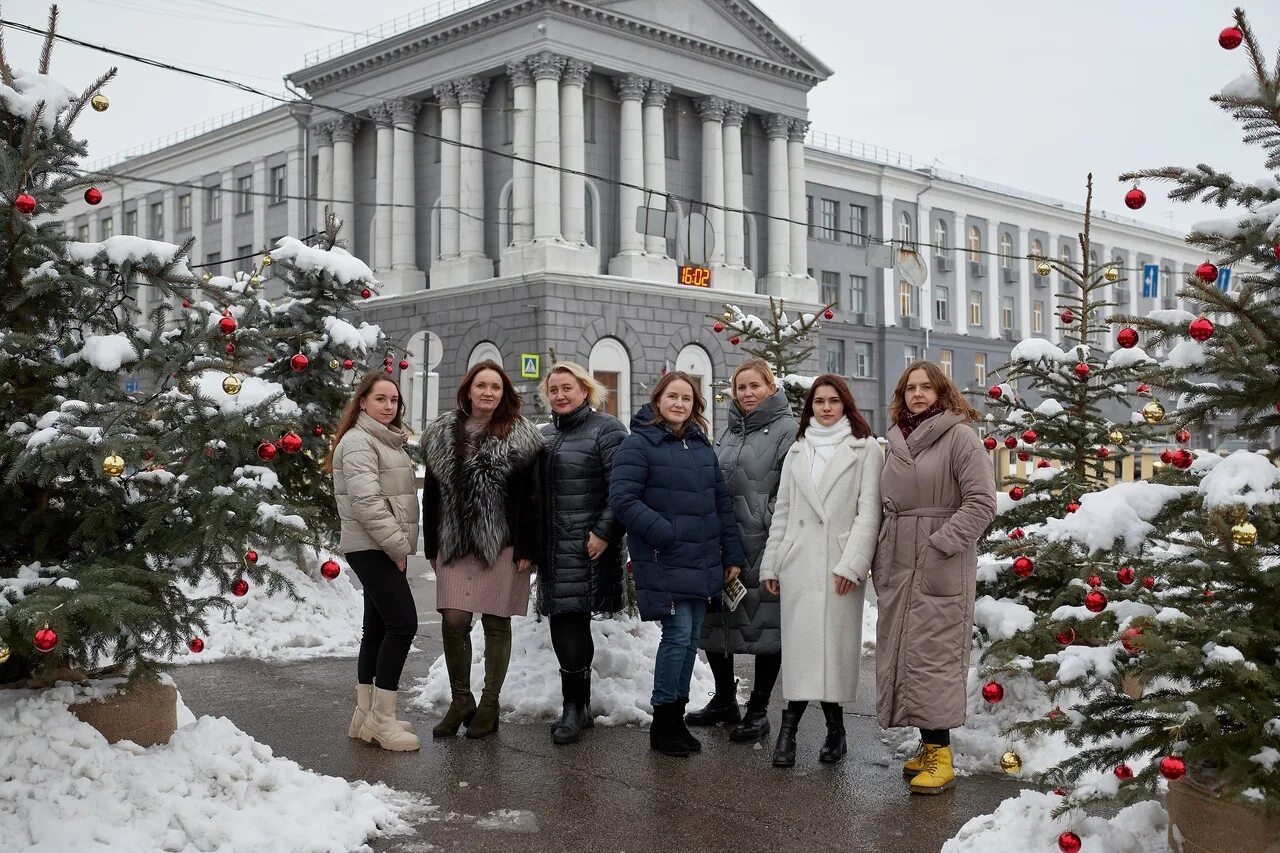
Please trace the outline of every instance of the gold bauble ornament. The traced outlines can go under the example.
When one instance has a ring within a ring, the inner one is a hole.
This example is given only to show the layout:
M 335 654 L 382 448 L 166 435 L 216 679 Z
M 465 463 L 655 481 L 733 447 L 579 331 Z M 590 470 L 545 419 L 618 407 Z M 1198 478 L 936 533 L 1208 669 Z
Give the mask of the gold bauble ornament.
M 104 474 L 109 477 L 118 477 L 123 474 L 125 467 L 124 460 L 118 455 L 113 452 L 107 456 L 102 461 L 102 470 Z
M 1113 283 L 1119 279 L 1119 271 L 1114 267 L 1107 267 L 1104 273 L 1105 281 Z
M 1051 266 L 1046 261 L 1040 261 L 1036 267 L 1036 273 L 1043 278 L 1049 276 L 1052 270 Z
M 10 650 L 8 646 L 0 643 L 0 666 L 9 660 L 10 654 Z
M 110 104 L 109 99 L 104 94 L 95 94 L 91 99 L 90 103 L 93 110 L 99 112 L 104 112 L 109 108 Z
M 335 358 L 329 361 L 328 365 L 331 370 L 339 370 L 341 367 L 341 363 Z
M 250 285 L 258 285 L 262 279 L 256 274 L 252 274 L 248 280 Z
M 1238 522 L 1232 526 L 1231 530 L 1232 540 L 1236 545 L 1245 546 L 1252 546 L 1256 544 L 1258 533 L 1256 527 L 1246 520 Z
M 225 393 L 229 395 L 237 395 L 240 391 L 242 387 L 241 381 L 234 375 L 229 375 L 222 380 L 222 387 Z
M 725 394 L 721 392 L 717 392 L 715 395 L 715 401 L 718 403 L 723 403 L 726 398 Z
M 732 316 L 733 316 L 731 312 L 726 310 L 722 315 L 722 318 L 725 323 L 728 323 L 732 321 Z
M 1110 432 L 1108 437 L 1111 443 L 1117 445 L 1123 444 L 1125 439 L 1124 433 L 1117 429 Z
M 1022 767 L 1022 760 L 1020 756 L 1017 752 L 1011 750 L 1003 753 L 1000 759 L 1000 767 L 1007 773 L 1011 775 L 1015 775 L 1019 773 Z
M 213 277 L 211 273 L 205 272 L 202 276 L 202 281 L 205 283 L 209 283 Z
M 1142 415 L 1145 421 L 1150 424 L 1157 424 L 1163 421 L 1166 413 L 1164 407 L 1156 400 L 1152 400 L 1145 405 L 1142 410 Z
M 268 255 L 264 255 L 260 264 L 264 267 L 268 267 L 274 263 L 272 256 Z

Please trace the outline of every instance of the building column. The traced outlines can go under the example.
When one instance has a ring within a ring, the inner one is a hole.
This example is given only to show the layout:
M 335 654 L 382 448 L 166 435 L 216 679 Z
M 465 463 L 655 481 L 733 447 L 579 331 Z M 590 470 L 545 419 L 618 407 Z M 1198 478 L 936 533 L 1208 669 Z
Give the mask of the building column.
M 650 207 L 668 208 L 666 195 L 665 106 L 671 90 L 670 84 L 650 79 L 643 103 L 643 117 L 644 185 L 647 191 L 643 203 Z M 645 252 L 659 257 L 667 257 L 667 237 L 645 235 Z
M 295 143 L 286 154 L 286 192 L 290 196 L 286 203 L 286 217 L 285 234 L 295 236 L 300 239 L 309 233 L 308 208 L 313 189 L 308 187 L 308 170 L 310 162 L 308 142 L 308 127 L 312 108 L 305 104 L 290 105 L 290 114 L 295 121 Z
M 898 301 L 896 265 L 882 270 L 883 326 L 893 327 L 898 325 Z M 894 238 L 893 198 L 882 196 L 880 205 L 881 237 L 890 248 L 895 260 L 898 247 L 891 242 Z
M 967 234 L 964 229 L 965 217 L 960 213 L 954 213 L 952 231 L 955 236 L 953 243 L 955 250 L 953 255 L 955 278 L 954 293 L 950 308 L 952 321 L 957 335 L 968 335 L 968 263 Z
M 441 114 L 440 170 L 441 186 L 439 213 L 439 245 L 435 256 L 446 259 L 458 256 L 459 249 L 460 159 L 460 150 L 457 144 L 460 138 L 460 119 L 458 98 L 453 83 L 445 83 L 435 88 Z
M 534 157 L 534 90 L 533 79 L 525 61 L 509 62 L 506 71 L 513 81 L 515 114 L 514 118 L 513 155 L 531 162 Z M 533 239 L 533 163 L 516 160 L 513 164 L 512 195 L 512 236 L 514 244 L 527 244 Z
M 395 101 L 391 105 L 393 168 L 391 223 L 391 241 L 390 270 L 382 273 L 383 294 L 416 292 L 425 288 L 425 275 L 417 264 L 417 193 L 415 159 L 416 155 L 416 121 L 422 104 L 412 101 Z
M 644 147 L 642 98 L 649 84 L 646 78 L 629 74 L 615 79 L 614 83 L 620 98 L 619 180 L 624 185 L 619 187 L 618 221 L 619 225 L 619 252 L 610 262 L 609 270 L 611 275 L 630 276 L 629 266 L 635 258 L 644 253 L 645 237 L 636 227 L 637 209 L 644 205 L 644 192 L 636 187 L 644 186 Z
M 933 272 L 929 269 L 932 250 L 925 245 L 933 242 L 932 212 L 930 208 L 924 206 L 917 202 L 917 251 L 926 270 L 926 278 L 920 288 L 919 299 L 919 321 L 922 329 L 932 330 L 934 324 L 933 299 Z
M 807 243 L 808 237 L 804 151 L 804 141 L 809 123 L 802 119 L 792 119 L 787 138 L 788 176 L 790 199 L 790 262 L 791 274 L 798 278 L 807 278 Z
M 560 173 L 561 195 L 561 233 L 568 243 L 582 245 L 586 244 L 585 201 L 585 179 L 581 173 L 585 170 L 585 121 L 584 94 L 585 84 L 591 72 L 591 65 L 570 58 L 566 62 L 560 81 L 560 146 L 561 164 L 566 170 Z
M 432 266 L 432 287 L 455 286 L 494 277 L 493 262 L 486 256 L 484 248 L 484 185 L 482 151 L 482 104 L 489 85 L 488 79 L 471 76 L 437 87 L 442 113 L 442 137 L 461 144 L 452 145 L 442 141 L 441 169 L 442 181 L 440 218 L 441 228 L 441 253 Z
M 710 265 L 723 266 L 725 257 L 724 246 L 725 239 L 724 188 L 723 120 L 729 103 L 715 96 L 695 100 L 695 107 L 701 120 L 702 142 L 701 197 L 706 203 L 705 212 L 713 239 L 713 244 L 704 261 Z
M 315 219 L 318 228 L 323 230 L 325 226 L 325 209 L 332 209 L 333 189 L 334 146 L 332 133 L 333 125 L 330 121 L 312 126 L 313 139 L 317 153 L 317 165 L 316 184 L 314 191 L 317 207 Z
M 1028 229 L 1024 227 L 1018 227 L 1016 235 L 1017 243 L 1014 250 L 1015 260 L 1015 269 L 1021 269 L 1017 289 L 1018 328 L 1021 340 L 1032 338 L 1031 321 L 1031 298 L 1034 286 L 1032 281 L 1036 276 L 1034 271 L 1036 262 L 1023 258 L 1020 264 L 1018 254 L 1028 255 L 1030 243 Z
M 621 102 L 620 157 L 620 181 L 645 189 L 619 188 L 620 251 L 609 262 L 609 275 L 667 283 L 676 282 L 676 262 L 667 256 L 667 240 L 665 236 L 645 234 L 637 226 L 637 212 L 642 207 L 658 211 L 662 222 L 666 223 L 667 198 L 665 194 L 665 104 L 671 88 L 667 84 L 631 75 L 615 79 Z
M 763 123 L 768 143 L 768 211 L 769 219 L 767 229 L 768 251 L 766 281 L 766 292 L 773 296 L 783 296 L 787 288 L 783 280 L 790 275 L 790 224 L 786 221 L 790 216 L 790 202 L 787 136 L 791 119 L 782 115 L 772 114 L 765 117 Z
M 395 132 L 392 125 L 391 104 L 383 103 L 375 106 L 369 111 L 376 128 L 375 187 L 375 206 L 373 215 L 374 233 L 374 247 L 371 266 L 378 272 L 390 269 L 392 260 L 392 205 L 394 168 L 393 149 Z
M 723 182 L 724 187 L 723 238 L 717 241 L 723 248 L 723 268 L 717 271 L 713 280 L 713 287 L 754 294 L 756 290 L 756 277 L 754 272 L 747 268 L 745 247 L 742 151 L 742 126 L 748 111 L 746 104 L 732 103 L 727 104 L 722 124 Z
M 355 219 L 354 212 L 354 139 L 357 128 L 355 119 L 345 117 L 334 121 L 331 132 L 333 141 L 333 207 L 335 215 L 339 218 L 344 229 L 341 233 L 348 251 L 354 254 L 355 241 L 354 236 Z
M 253 182 L 252 189 L 255 194 L 252 198 L 252 229 L 251 234 L 252 250 L 256 252 L 266 246 L 268 239 L 266 228 L 266 209 L 270 201 L 267 184 L 267 171 L 265 159 L 259 159 L 253 163 Z
M 529 59 L 530 69 L 535 82 L 535 159 L 539 165 L 534 167 L 534 241 L 539 242 L 562 242 L 561 221 L 560 147 L 559 80 L 566 61 L 563 57 L 547 52 L 543 52 Z
M 986 314 L 985 318 L 986 332 L 989 338 L 995 339 L 1000 337 L 1000 281 L 1001 275 L 998 255 L 985 255 L 989 260 L 987 264 Z M 989 252 L 996 252 L 998 245 L 998 222 L 989 218 L 986 223 L 986 242 L 984 248 Z
M 462 146 L 459 151 L 460 171 L 459 250 L 463 257 L 484 257 L 484 209 L 482 152 L 478 148 L 483 145 L 482 128 L 482 105 L 490 83 L 487 79 L 473 76 L 456 81 L 455 86 L 460 106 L 460 139 Z
M 234 276 L 233 264 L 228 263 L 229 259 L 235 256 L 236 248 L 234 233 L 234 224 L 237 196 L 233 193 L 236 187 L 234 170 L 230 169 L 222 173 L 221 182 L 222 189 L 221 200 L 221 244 L 218 250 L 221 258 L 219 274 L 226 276 Z M 123 233 L 124 217 L 122 212 L 117 233 Z

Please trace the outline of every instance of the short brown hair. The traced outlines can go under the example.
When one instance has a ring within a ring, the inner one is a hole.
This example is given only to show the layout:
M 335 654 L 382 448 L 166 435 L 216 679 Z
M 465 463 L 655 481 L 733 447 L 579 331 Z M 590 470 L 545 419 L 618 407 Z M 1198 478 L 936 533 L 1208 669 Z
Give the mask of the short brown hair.
M 692 411 L 685 425 L 681 426 L 681 433 L 687 424 L 691 422 L 700 428 L 705 434 L 708 430 L 709 426 L 704 416 L 705 406 L 705 400 L 701 392 L 700 383 L 696 378 L 683 371 L 672 371 L 661 376 L 651 393 L 649 402 L 654 416 L 649 425 L 657 425 L 663 421 L 659 411 L 658 402 L 669 385 L 676 381 L 685 381 L 691 388 L 694 401 Z
M 503 389 L 502 396 L 486 431 L 497 438 L 506 438 L 510 431 L 511 426 L 520 416 L 522 397 L 500 365 L 492 360 L 484 360 L 476 364 L 469 369 L 459 384 L 456 397 L 458 408 L 469 417 L 472 413 L 469 393 L 476 376 L 484 370 L 492 370 L 500 376 Z
M 813 402 L 819 387 L 832 387 L 843 404 L 844 414 L 850 425 L 854 438 L 865 438 L 873 436 L 872 429 L 858 409 L 852 393 L 844 379 L 838 375 L 827 373 L 819 376 L 814 380 L 806 395 L 803 409 L 797 431 L 797 440 L 803 437 L 813 417 Z
M 890 426 L 896 424 L 900 413 L 906 408 L 905 397 L 905 390 L 910 374 L 916 370 L 924 370 L 930 382 L 937 391 L 938 402 L 943 408 L 972 422 L 980 419 L 980 414 L 965 398 L 953 382 L 938 365 L 928 361 L 920 360 L 909 364 L 898 380 L 889 405 Z

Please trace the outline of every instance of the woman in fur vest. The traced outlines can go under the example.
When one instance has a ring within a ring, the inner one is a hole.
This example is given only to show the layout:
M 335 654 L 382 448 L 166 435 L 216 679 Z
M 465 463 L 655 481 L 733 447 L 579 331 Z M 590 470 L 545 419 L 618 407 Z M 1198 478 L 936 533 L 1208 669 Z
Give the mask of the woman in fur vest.
M 406 576 L 407 557 L 415 552 L 419 531 L 414 466 L 403 448 L 408 439 L 402 427 L 403 406 L 396 383 L 379 373 L 369 373 L 360 381 L 340 417 L 333 446 L 321 469 L 332 474 L 337 508 L 341 523 L 339 549 L 362 584 L 364 604 L 363 629 L 357 662 L 357 704 L 348 731 L 350 737 L 378 743 L 384 749 L 396 751 L 418 750 L 420 744 L 409 723 L 395 719 L 398 684 L 417 626 L 417 610 Z
M 702 747 L 683 722 L 701 626 L 710 598 L 721 596 L 724 584 L 737 577 L 745 561 L 730 495 L 715 454 L 706 435 L 705 405 L 696 379 L 683 372 L 671 372 L 657 381 L 649 401 L 633 418 L 631 431 L 616 455 L 610 483 L 610 504 L 627 530 L 640 614 L 645 620 L 661 620 L 662 634 L 655 663 L 652 708 L 651 748 L 664 754 L 684 757 Z
M 781 600 L 783 692 L 788 703 L 782 717 L 772 764 L 790 768 L 796 761 L 796 730 L 809 701 L 820 702 L 828 731 L 818 759 L 825 763 L 838 762 L 847 751 L 842 704 L 855 701 L 859 678 L 864 587 L 876 547 L 880 518 L 880 477 L 884 455 L 843 379 L 830 373 L 818 377 L 808 391 L 795 442 L 788 450 L 760 573 L 764 585 Z
M 619 420 L 598 410 L 605 402 L 606 389 L 582 366 L 571 361 L 553 364 L 542 384 L 542 393 L 552 409 L 552 422 L 541 429 L 547 442 L 543 468 L 543 555 L 538 564 L 538 612 L 548 617 L 553 647 L 559 664 L 563 701 L 563 713 L 550 732 L 555 744 L 577 743 L 583 730 L 592 726 L 590 707 L 591 665 L 594 654 L 591 626 L 592 613 L 621 611 L 624 602 L 623 529 L 608 502 L 609 479 L 614 457 L 627 432 Z
M 453 697 L 443 720 L 433 728 L 433 737 L 453 737 L 464 723 L 467 737 L 481 738 L 498 730 L 499 698 L 511 654 L 511 616 L 527 614 L 529 595 L 529 569 L 538 552 L 538 470 L 542 440 L 536 428 L 520 415 L 521 397 L 498 364 L 488 359 L 473 366 L 464 377 L 457 391 L 457 409 L 441 415 L 425 429 L 421 442 L 424 463 L 423 516 L 425 556 L 432 561 L 437 580 L 437 608 L 441 614 L 444 652 Z M 485 639 L 485 681 L 478 705 L 470 689 L 472 617 L 481 613 Z

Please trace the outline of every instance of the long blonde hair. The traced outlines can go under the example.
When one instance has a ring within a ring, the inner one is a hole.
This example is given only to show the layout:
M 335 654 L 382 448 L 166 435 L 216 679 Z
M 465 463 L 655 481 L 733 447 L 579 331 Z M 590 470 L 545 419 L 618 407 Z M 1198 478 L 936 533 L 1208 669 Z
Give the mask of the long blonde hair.
M 355 388 L 352 396 L 341 413 L 336 430 L 330 444 L 329 451 L 322 464 L 321 469 L 324 473 L 331 474 L 333 470 L 333 460 L 337 445 L 348 431 L 354 427 L 361 411 L 360 402 L 369 395 L 376 383 L 381 381 L 392 384 L 396 389 L 398 401 L 396 414 L 390 425 L 401 430 L 405 408 L 398 384 L 385 373 L 372 371 L 365 374 Z
M 942 370 L 938 365 L 928 361 L 920 360 L 909 364 L 900 377 L 893 393 L 889 406 L 890 427 L 897 424 L 900 413 L 906 408 L 905 391 L 910 374 L 916 370 L 924 370 L 931 384 L 937 392 L 938 402 L 944 409 L 960 416 L 971 422 L 980 420 L 980 414 L 961 393 L 954 383 Z
M 587 369 L 575 362 L 569 361 L 560 361 L 553 364 L 539 385 L 539 389 L 543 399 L 549 403 L 549 385 L 552 375 L 556 373 L 566 373 L 572 376 L 586 393 L 586 401 L 591 408 L 598 410 L 602 409 L 607 399 L 608 391 L 606 387 L 592 376 Z

